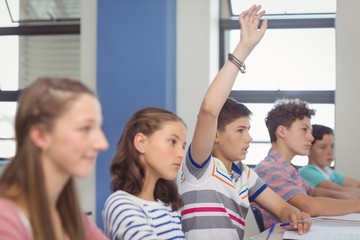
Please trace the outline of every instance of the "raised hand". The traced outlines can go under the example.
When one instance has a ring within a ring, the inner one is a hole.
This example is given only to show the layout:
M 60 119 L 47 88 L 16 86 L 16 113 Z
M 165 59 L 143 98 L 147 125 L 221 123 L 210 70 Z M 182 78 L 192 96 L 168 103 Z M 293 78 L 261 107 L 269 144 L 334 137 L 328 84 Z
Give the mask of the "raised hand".
M 239 21 L 241 28 L 240 40 L 240 44 L 244 44 L 250 50 L 252 50 L 260 41 L 264 35 L 267 28 L 267 19 L 264 19 L 262 23 L 260 28 L 258 27 L 260 20 L 265 13 L 265 11 L 264 10 L 260 11 L 261 7 L 261 5 L 253 5 L 247 10 L 241 13 L 239 17 Z

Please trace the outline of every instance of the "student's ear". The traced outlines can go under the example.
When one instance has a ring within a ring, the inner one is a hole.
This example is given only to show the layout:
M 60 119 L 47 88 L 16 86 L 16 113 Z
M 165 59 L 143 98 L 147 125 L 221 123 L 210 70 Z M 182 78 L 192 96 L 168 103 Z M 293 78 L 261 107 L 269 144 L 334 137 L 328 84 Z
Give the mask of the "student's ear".
M 216 132 L 215 141 L 215 143 L 219 143 L 220 141 L 220 137 L 219 139 L 220 133 L 218 129 Z
M 286 136 L 287 128 L 283 125 L 279 125 L 277 128 L 276 133 L 278 137 L 283 138 Z
M 30 128 L 29 135 L 31 140 L 34 144 L 37 147 L 42 150 L 46 149 L 50 145 L 49 140 L 48 134 L 46 130 L 43 126 L 37 125 L 35 125 Z
M 146 143 L 147 137 L 142 133 L 140 132 L 136 134 L 134 138 L 133 143 L 137 151 L 141 153 L 145 153 L 146 147 Z

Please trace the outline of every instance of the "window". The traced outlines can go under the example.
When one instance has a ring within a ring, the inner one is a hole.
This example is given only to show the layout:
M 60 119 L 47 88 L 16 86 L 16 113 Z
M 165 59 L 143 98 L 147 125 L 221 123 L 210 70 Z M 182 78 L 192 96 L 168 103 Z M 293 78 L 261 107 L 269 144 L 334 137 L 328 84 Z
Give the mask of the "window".
M 25 87 L 35 79 L 42 76 L 54 76 L 75 78 L 79 79 L 80 71 L 80 0 L 67 0 L 61 1 L 49 0 L 45 1 L 35 0 L 7 0 L 0 3 L 0 52 L 0 64 L 1 68 L 0 75 L 0 159 L 7 159 L 12 157 L 15 152 L 15 147 L 14 120 L 18 96 L 23 88 Z
M 326 0 L 328 1 L 320 0 L 256 0 L 258 1 L 250 0 L 230 0 L 230 11 L 232 16 L 239 15 L 242 9 L 246 9 L 253 4 L 259 4 L 263 6 L 263 9 L 265 9 L 267 14 L 279 14 L 283 15 L 294 14 L 301 14 L 308 15 L 330 13 L 336 13 L 336 0 Z
M 266 17 L 268 21 L 268 29 L 263 39 L 246 61 L 247 69 L 246 74 L 240 76 L 233 88 L 231 96 L 247 105 L 253 113 L 250 132 L 253 138 L 253 142 L 249 149 L 245 163 L 251 165 L 255 165 L 265 157 L 270 147 L 269 136 L 264 120 L 267 113 L 271 108 L 275 100 L 281 98 L 299 98 L 310 103 L 310 107 L 316 110 L 316 114 L 311 123 L 324 124 L 334 129 L 335 123 L 335 110 L 334 97 L 336 85 L 335 80 L 335 26 L 336 0 L 322 1 L 285 0 L 279 1 L 264 0 L 255 3 L 261 4 L 266 11 Z M 220 65 L 222 66 L 229 52 L 233 49 L 239 38 L 240 33 L 237 15 L 242 9 L 246 9 L 255 2 L 249 0 L 239 1 L 229 0 L 227 8 L 224 0 L 222 7 L 229 10 L 229 14 L 223 14 L 220 24 L 220 57 Z M 291 162 L 297 165 L 307 165 L 307 156 L 298 156 Z

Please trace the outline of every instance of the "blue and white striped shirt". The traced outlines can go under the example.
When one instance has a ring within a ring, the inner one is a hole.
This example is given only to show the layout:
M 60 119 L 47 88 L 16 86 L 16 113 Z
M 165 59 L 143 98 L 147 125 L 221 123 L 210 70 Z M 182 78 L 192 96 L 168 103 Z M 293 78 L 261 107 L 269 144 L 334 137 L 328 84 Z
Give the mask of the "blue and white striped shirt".
M 141 199 L 126 192 L 120 190 L 111 194 L 106 201 L 102 214 L 104 225 L 104 232 L 111 240 L 131 240 L 140 239 L 144 240 L 157 239 L 184 239 L 184 234 L 181 227 L 180 215 L 178 211 L 173 211 L 170 206 L 161 202 L 148 201 Z

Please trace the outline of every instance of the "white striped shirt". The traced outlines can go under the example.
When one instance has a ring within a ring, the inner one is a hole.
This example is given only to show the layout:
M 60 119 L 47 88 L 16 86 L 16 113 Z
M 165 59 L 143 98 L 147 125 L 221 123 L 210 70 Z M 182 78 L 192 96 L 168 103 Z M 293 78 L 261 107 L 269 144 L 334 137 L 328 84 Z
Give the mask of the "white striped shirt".
M 144 240 L 157 239 L 184 239 L 184 234 L 182 231 L 181 226 L 180 215 L 178 211 L 173 211 L 170 206 L 161 202 L 149 201 L 144 200 L 120 190 L 111 194 L 106 201 L 102 214 L 104 225 L 104 233 L 111 239 L 131 240 L 140 239 Z
M 222 161 L 214 156 L 210 156 L 202 165 L 198 165 L 191 157 L 190 146 L 182 169 L 181 182 L 180 188 L 181 196 L 184 202 L 184 206 L 181 211 L 182 217 L 182 225 L 187 240 L 193 240 L 204 239 L 208 240 L 215 239 L 237 240 L 244 238 L 245 220 L 251 202 L 266 189 L 267 185 L 263 182 L 253 170 L 240 161 L 232 163 L 232 172 L 229 173 Z

